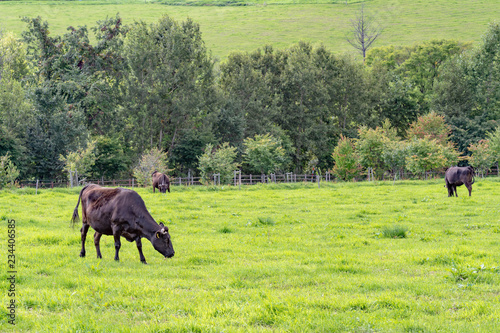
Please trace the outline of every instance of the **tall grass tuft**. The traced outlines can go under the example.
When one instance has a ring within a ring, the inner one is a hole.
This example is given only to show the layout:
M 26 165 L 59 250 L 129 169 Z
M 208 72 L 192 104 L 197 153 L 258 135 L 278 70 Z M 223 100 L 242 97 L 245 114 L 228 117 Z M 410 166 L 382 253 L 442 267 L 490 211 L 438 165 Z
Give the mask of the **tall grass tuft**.
M 232 231 L 229 227 L 225 226 L 223 228 L 219 229 L 219 232 L 222 233 L 231 233 Z
M 264 217 L 258 217 L 257 220 L 260 223 L 258 224 L 267 225 L 275 225 L 275 221 L 272 218 L 268 217 L 262 218 Z
M 404 226 L 396 225 L 394 226 L 385 226 L 382 230 L 382 236 L 385 238 L 407 238 L 408 234 L 408 228 Z

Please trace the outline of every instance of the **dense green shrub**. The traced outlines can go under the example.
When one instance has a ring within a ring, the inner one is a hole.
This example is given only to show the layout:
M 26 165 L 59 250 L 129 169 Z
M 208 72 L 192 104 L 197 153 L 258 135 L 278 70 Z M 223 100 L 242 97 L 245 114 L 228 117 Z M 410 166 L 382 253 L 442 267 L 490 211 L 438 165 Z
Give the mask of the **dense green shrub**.
M 236 154 L 236 148 L 229 145 L 229 143 L 225 143 L 217 148 L 211 144 L 207 144 L 204 152 L 199 159 L 199 168 L 202 180 L 205 183 L 209 183 L 214 181 L 214 175 L 219 174 L 221 183 L 226 184 L 230 183 L 233 176 L 234 170 L 238 167 L 238 163 L 235 162 Z
M 343 180 L 348 181 L 352 180 L 361 175 L 362 168 L 359 162 L 359 158 L 357 153 L 355 149 L 355 145 L 352 139 L 341 136 L 337 146 L 332 154 L 335 164 L 332 170 L 333 174 L 337 177 Z
M 156 148 L 152 148 L 151 150 L 145 152 L 142 156 L 137 166 L 133 169 L 134 176 L 137 180 L 140 185 L 144 186 L 148 186 L 152 185 L 152 176 L 151 176 L 154 171 L 165 173 L 167 172 L 167 154 Z

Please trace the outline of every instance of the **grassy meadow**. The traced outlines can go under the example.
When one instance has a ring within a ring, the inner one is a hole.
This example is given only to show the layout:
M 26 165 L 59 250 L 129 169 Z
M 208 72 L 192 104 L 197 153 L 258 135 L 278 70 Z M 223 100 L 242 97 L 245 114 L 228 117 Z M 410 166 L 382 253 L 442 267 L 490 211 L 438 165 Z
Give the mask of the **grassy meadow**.
M 19 36 L 26 26 L 19 18 L 24 16 L 33 17 L 39 16 L 48 21 L 53 34 L 64 34 L 68 26 L 81 26 L 94 27 L 97 21 L 120 14 L 126 25 L 138 20 L 155 23 L 161 15 L 167 14 L 178 21 L 182 21 L 189 17 L 199 23 L 207 46 L 214 56 L 223 59 L 232 51 L 251 51 L 269 44 L 277 48 L 285 48 L 300 41 L 308 41 L 316 45 L 323 44 L 334 53 L 354 52 L 353 48 L 346 42 L 345 37 L 350 28 L 350 20 L 355 18 L 361 2 L 328 1 L 324 0 L 316 1 L 303 0 L 245 1 L 249 6 L 191 5 L 169 5 L 147 1 L 132 0 L 110 1 L 84 1 L 0 1 L 0 28 L 4 31 L 12 31 Z M 395 45 L 407 45 L 424 40 L 437 39 L 457 39 L 463 41 L 479 41 L 491 21 L 499 19 L 500 2 L 496 0 L 482 0 L 478 1 L 458 0 L 453 1 L 439 0 L 374 0 L 363 2 L 366 10 L 385 30 L 374 46 Z M 218 0 L 209 1 L 205 0 L 191 1 L 171 1 L 183 4 L 221 4 Z
M 80 259 L 80 226 L 70 227 L 70 218 L 77 201 L 80 188 L 44 190 L 35 195 L 34 189 L 0 190 L 0 250 L 3 259 L 0 283 L 2 305 L 8 304 L 7 257 L 7 220 L 16 219 L 16 327 L 8 325 L 5 305 L 0 310 L 0 332 L 375 332 L 495 332 L 500 324 L 500 178 L 477 179 L 470 198 L 463 186 L 458 189 L 460 198 L 448 198 L 443 180 L 361 183 L 323 183 L 319 189 L 316 184 L 274 184 L 237 187 L 173 187 L 170 194 L 153 194 L 151 189 L 136 189 L 157 222 L 163 222 L 169 227 L 176 253 L 172 259 L 165 260 L 147 240 L 143 240 L 143 250 L 149 265 L 141 265 L 135 244 L 123 240 L 119 262 L 113 261 L 114 249 L 112 236 L 103 236 L 101 242 L 102 260 L 97 260 L 90 230 L 86 245 L 88 257 Z

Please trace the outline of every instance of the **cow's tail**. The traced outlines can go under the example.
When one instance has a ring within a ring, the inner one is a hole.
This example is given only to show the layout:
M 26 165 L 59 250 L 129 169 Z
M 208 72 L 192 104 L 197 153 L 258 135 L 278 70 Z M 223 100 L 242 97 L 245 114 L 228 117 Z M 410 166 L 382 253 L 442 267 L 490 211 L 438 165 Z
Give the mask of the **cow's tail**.
M 472 175 L 472 180 L 471 185 L 474 184 L 475 180 L 475 172 L 473 168 L 471 167 L 470 167 Z
M 88 187 L 88 185 L 84 187 L 83 187 L 81 191 L 80 192 L 76 207 L 75 208 L 72 217 L 71 222 L 71 224 L 74 228 L 74 224 L 79 221 L 79 218 L 78 209 L 81 199 L 82 194 L 84 190 Z

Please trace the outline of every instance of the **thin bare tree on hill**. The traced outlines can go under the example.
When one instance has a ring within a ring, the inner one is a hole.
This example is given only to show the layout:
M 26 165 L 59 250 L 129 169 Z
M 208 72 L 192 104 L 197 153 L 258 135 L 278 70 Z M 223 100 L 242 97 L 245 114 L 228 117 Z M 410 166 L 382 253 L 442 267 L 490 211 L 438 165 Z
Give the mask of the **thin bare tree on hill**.
M 351 44 L 355 48 L 361 52 L 363 57 L 363 63 L 365 60 L 367 51 L 381 34 L 383 30 L 371 17 L 365 14 L 364 6 L 362 3 L 360 10 L 357 14 L 355 19 L 350 20 L 351 24 L 351 28 L 347 37 L 346 38 L 347 42 Z

